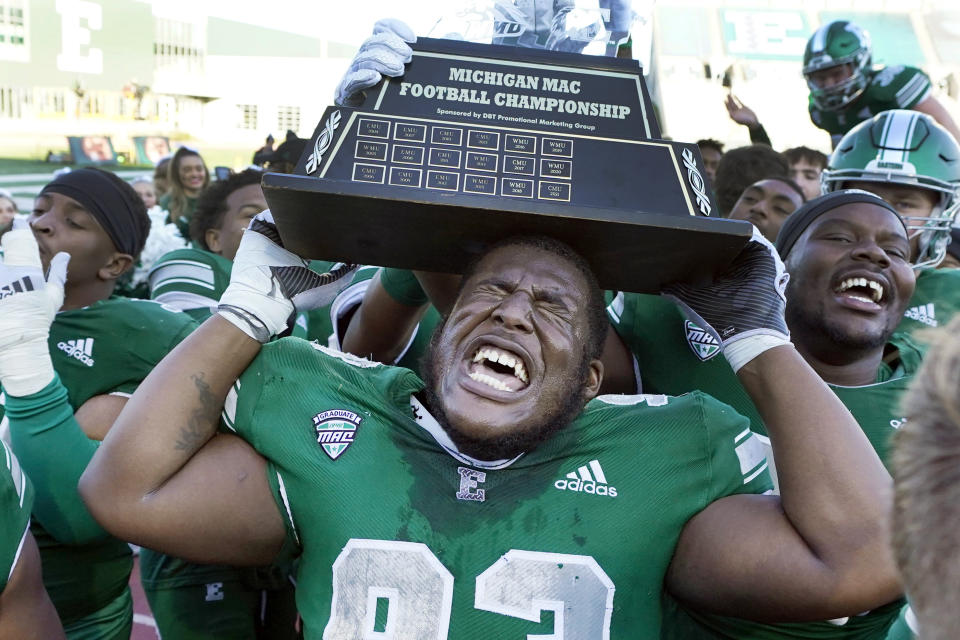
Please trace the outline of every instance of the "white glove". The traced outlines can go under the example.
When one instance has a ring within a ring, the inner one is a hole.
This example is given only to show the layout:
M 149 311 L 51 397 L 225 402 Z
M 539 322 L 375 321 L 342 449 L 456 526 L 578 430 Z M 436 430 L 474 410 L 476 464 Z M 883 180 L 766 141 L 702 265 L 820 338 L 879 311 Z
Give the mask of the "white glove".
M 416 37 L 411 28 L 398 19 L 389 18 L 378 21 L 374 26 L 373 35 L 362 44 L 336 89 L 335 96 L 335 104 L 342 106 L 358 106 L 363 98 L 363 91 L 378 84 L 384 75 L 394 77 L 403 75 L 406 63 L 412 60 L 412 48 L 408 45 L 416 42 Z
M 220 299 L 218 313 L 254 339 L 264 343 L 284 331 L 295 317 L 297 311 L 305 311 L 329 305 L 350 282 L 357 265 L 338 263 L 328 273 L 319 274 L 309 269 L 307 261 L 284 249 L 271 213 L 267 209 L 254 218 L 244 233 L 233 263 L 230 283 Z
M 735 372 L 748 362 L 770 348 L 791 343 L 784 316 L 786 300 L 785 290 L 789 277 L 775 248 L 754 227 L 752 238 L 728 267 L 714 278 L 710 285 L 699 287 L 687 284 L 671 284 L 663 288 L 662 295 L 676 301 L 688 318 L 713 335 L 721 345 L 722 351 Z
M 13 223 L 13 229 L 2 236 L 3 259 L 0 263 L 0 384 L 8 396 L 26 396 L 39 392 L 55 378 L 48 346 L 49 329 L 63 301 L 67 267 L 70 257 L 67 253 L 60 252 L 51 260 L 48 277 L 44 279 L 38 244 L 25 218 L 16 218 Z

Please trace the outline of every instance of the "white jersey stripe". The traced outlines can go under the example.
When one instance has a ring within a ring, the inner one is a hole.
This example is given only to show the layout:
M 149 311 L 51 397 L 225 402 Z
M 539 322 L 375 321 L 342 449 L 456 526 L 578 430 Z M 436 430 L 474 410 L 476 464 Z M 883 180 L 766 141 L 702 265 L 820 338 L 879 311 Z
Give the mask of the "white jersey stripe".
M 292 513 L 286 491 L 284 482 L 281 475 L 278 470 L 277 475 L 279 492 L 285 508 L 287 517 L 294 535 L 295 542 L 299 545 L 300 544 L 299 537 L 294 520 L 293 521 Z
M 924 79 L 920 76 L 916 75 L 903 86 L 896 94 L 896 98 L 900 98 L 901 95 L 911 92 L 915 91 L 917 87 L 923 83 Z
M 238 392 L 240 388 L 240 383 L 238 379 L 230 389 L 225 399 L 223 409 L 221 414 L 227 427 L 236 432 L 235 425 L 238 397 Z
M 930 87 L 925 84 L 922 84 L 917 87 L 908 95 L 904 97 L 897 96 L 896 98 L 898 107 L 903 108 L 907 108 L 907 106 L 915 102 L 925 92 L 929 92 Z
M 151 280 L 155 277 L 157 273 L 168 270 L 176 271 L 178 267 L 190 271 L 195 271 L 199 273 L 209 272 L 213 273 L 213 267 L 207 263 L 193 260 L 178 259 L 165 261 L 153 267 L 150 272 L 149 276 Z
M 21 556 L 26 537 L 30 531 L 30 523 L 28 519 L 26 528 L 21 538 L 14 556 L 9 573 L 6 581 L 9 582 Z
M 761 474 L 764 470 L 768 468 L 768 462 L 764 461 L 764 462 L 758 469 L 748 476 L 744 478 L 743 483 L 747 484 Z
M 905 614 L 905 621 L 910 631 L 919 636 L 920 630 L 918 621 L 916 615 L 913 610 L 911 606 L 907 605 L 907 610 Z
M 181 311 L 204 308 L 215 311 L 218 304 L 218 299 L 204 296 L 195 293 L 183 291 L 171 291 L 162 293 L 155 298 L 155 301 Z
M 160 281 L 151 281 L 151 293 L 162 287 L 172 284 L 188 284 L 204 288 L 211 290 L 215 290 L 215 285 L 201 280 L 185 277 L 173 278 L 166 278 Z
M 0 443 L 0 447 L 4 450 L 7 468 L 10 475 L 19 498 L 19 505 L 22 509 L 25 497 L 27 480 L 18 459 L 9 447 L 4 443 Z

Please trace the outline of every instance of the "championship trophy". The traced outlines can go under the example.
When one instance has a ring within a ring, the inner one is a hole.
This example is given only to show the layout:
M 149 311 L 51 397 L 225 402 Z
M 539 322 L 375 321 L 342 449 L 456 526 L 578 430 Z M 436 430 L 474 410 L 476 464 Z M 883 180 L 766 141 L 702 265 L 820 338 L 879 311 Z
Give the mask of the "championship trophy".
M 603 289 L 656 292 L 669 281 L 708 281 L 713 273 L 729 264 L 752 235 L 749 224 L 720 218 L 705 182 L 698 146 L 663 140 L 639 64 L 634 60 L 444 39 L 419 38 L 403 77 L 386 78 L 370 90 L 358 107 L 329 106 L 292 174 L 265 174 L 262 185 L 285 246 L 303 257 L 459 274 L 487 246 L 512 235 L 544 234 L 568 243 L 589 261 Z

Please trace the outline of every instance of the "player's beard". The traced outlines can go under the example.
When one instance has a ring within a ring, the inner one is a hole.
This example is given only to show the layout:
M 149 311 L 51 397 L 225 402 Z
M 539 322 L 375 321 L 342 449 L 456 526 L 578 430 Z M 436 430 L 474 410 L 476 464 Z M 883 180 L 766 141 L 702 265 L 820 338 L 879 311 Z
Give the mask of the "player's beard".
M 496 435 L 490 438 L 479 438 L 466 433 L 452 423 L 445 412 L 438 388 L 444 376 L 440 360 L 435 356 L 443 329 L 446 323 L 446 318 L 435 330 L 427 349 L 422 358 L 420 367 L 425 383 L 424 393 L 428 410 L 457 446 L 460 452 L 479 460 L 491 461 L 509 459 L 530 451 L 570 424 L 581 412 L 585 404 L 583 390 L 589 369 L 590 360 L 584 353 L 577 369 L 557 382 L 563 391 L 561 402 L 553 404 L 556 410 L 542 414 L 542 419 L 532 422 L 520 431 Z
M 821 306 L 815 303 L 815 299 L 811 295 L 811 301 L 808 305 L 798 290 L 799 282 L 794 288 L 792 281 L 786 290 L 787 299 L 792 301 L 786 305 L 785 313 L 787 324 L 797 341 L 807 337 L 809 341 L 830 352 L 835 352 L 838 347 L 851 352 L 863 352 L 883 347 L 895 329 L 896 324 L 888 321 L 887 326 L 870 330 L 857 330 L 845 325 L 841 322 L 830 319 Z M 894 315 L 892 319 L 899 318 Z

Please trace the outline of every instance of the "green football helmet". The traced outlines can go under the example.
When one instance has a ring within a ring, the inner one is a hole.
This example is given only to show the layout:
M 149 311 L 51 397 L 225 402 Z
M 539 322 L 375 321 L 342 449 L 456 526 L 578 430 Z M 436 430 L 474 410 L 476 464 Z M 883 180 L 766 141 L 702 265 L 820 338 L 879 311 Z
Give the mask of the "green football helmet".
M 869 79 L 867 73 L 871 65 L 871 40 L 867 32 L 851 22 L 843 20 L 837 20 L 822 26 L 811 36 L 806 46 L 803 59 L 803 73 L 808 85 L 813 103 L 817 108 L 828 111 L 840 110 L 861 95 L 868 85 Z M 810 78 L 812 73 L 841 65 L 851 65 L 851 77 L 831 87 L 822 88 Z
M 951 227 L 960 207 L 960 146 L 949 132 L 928 115 L 911 110 L 888 110 L 860 123 L 843 136 L 828 161 L 828 166 L 821 174 L 822 188 L 825 193 L 841 189 L 850 181 L 871 182 L 899 185 L 933 191 L 940 199 L 929 217 L 904 216 L 911 238 L 919 236 L 919 249 L 914 264 L 915 268 L 930 268 L 939 265 L 946 253 L 946 247 L 950 240 Z

